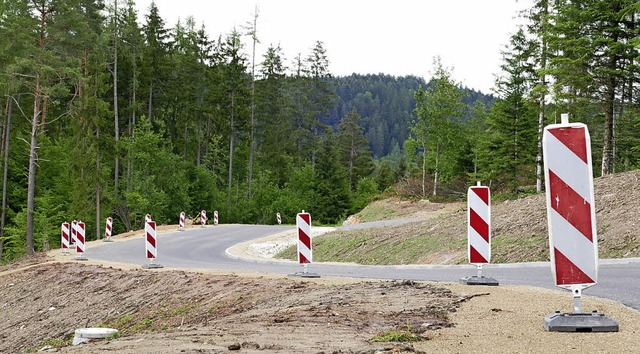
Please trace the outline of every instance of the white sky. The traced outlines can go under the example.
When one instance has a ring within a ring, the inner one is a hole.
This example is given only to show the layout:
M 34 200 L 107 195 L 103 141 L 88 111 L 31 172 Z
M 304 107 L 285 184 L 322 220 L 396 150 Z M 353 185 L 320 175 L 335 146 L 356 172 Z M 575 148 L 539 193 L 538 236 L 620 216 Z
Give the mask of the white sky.
M 491 93 L 501 60 L 501 52 L 522 20 L 516 18 L 518 11 L 529 7 L 533 0 L 395 0 L 391 1 L 361 0 L 325 0 L 319 1 L 289 0 L 154 0 L 168 28 L 173 28 L 178 19 L 184 22 L 187 17 L 194 16 L 198 30 L 203 23 L 210 39 L 216 39 L 253 21 L 253 14 L 258 6 L 257 34 L 259 40 L 256 63 L 262 62 L 262 55 L 270 44 L 281 46 L 285 59 L 285 64 L 290 67 L 294 57 L 301 53 L 303 58 L 309 54 L 316 41 L 323 41 L 330 64 L 330 72 L 335 76 L 345 76 L 353 73 L 366 74 L 382 73 L 396 76 L 415 75 L 429 80 L 433 69 L 433 57 L 440 56 L 444 66 L 452 71 L 454 79 L 466 86 L 487 93 Z M 136 0 L 139 16 L 144 19 L 152 0 Z M 245 51 L 250 58 L 250 37 L 245 37 Z

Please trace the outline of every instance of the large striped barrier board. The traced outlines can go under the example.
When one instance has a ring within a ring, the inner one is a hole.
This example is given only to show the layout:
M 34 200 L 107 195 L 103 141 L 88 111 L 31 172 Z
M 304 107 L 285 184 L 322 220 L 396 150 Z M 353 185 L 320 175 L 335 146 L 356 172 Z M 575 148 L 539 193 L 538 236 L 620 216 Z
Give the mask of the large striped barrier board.
M 581 332 L 604 331 L 619 331 L 617 322 L 597 312 L 591 313 L 582 313 L 581 295 L 582 290 L 596 284 L 598 280 L 598 259 L 597 236 L 590 137 L 587 126 L 582 123 L 569 123 L 568 114 L 563 114 L 561 123 L 549 125 L 544 128 L 542 141 L 543 146 L 546 198 L 550 253 L 553 278 L 557 286 L 571 291 L 574 299 L 574 313 L 555 313 L 544 318 L 545 329 L 549 331 L 566 331 Z

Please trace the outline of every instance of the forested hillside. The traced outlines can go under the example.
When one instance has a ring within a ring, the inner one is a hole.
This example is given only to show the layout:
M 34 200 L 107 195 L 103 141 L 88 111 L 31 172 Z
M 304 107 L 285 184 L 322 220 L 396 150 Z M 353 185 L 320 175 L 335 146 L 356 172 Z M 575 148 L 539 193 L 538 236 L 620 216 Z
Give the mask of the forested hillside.
M 337 127 L 343 117 L 349 112 L 355 109 L 361 117 L 361 125 L 375 159 L 390 155 L 397 158 L 404 154 L 403 144 L 409 136 L 409 128 L 416 104 L 414 95 L 420 86 L 427 87 L 428 83 L 422 78 L 414 76 L 398 77 L 383 74 L 371 75 L 354 74 L 350 76 L 335 78 L 337 101 L 329 118 L 329 124 Z M 477 101 L 482 102 L 486 107 L 490 107 L 494 99 L 492 96 L 467 88 L 460 88 L 464 93 L 462 100 L 469 108 L 465 113 L 463 121 L 468 121 L 471 116 L 471 109 Z
M 303 209 L 312 213 L 314 224 L 336 224 L 384 191 L 412 198 L 460 198 L 468 185 L 478 180 L 507 197 L 542 190 L 540 132 L 544 125 L 554 122 L 562 111 L 590 126 L 596 175 L 638 168 L 640 157 L 640 126 L 638 118 L 638 6 L 636 2 L 595 0 L 587 3 L 535 1 L 532 9 L 524 14 L 530 24 L 513 35 L 502 53 L 502 65 L 492 96 L 463 88 L 452 79 L 451 70 L 437 58 L 424 58 L 426 64 L 432 61 L 432 78 L 379 75 L 336 77 L 331 73 L 330 56 L 320 38 L 308 52 L 286 59 L 280 46 L 268 45 L 264 56 L 254 57 L 252 48 L 261 45 L 257 14 L 246 29 L 229 28 L 228 33 L 210 33 L 189 18 L 169 28 L 153 3 L 145 14 L 136 13 L 134 0 L 17 0 L 0 2 L 0 96 L 2 100 L 0 158 L 3 163 L 2 212 L 0 219 L 0 259 L 7 260 L 41 249 L 46 241 L 55 248 L 60 244 L 60 226 L 63 221 L 84 220 L 88 239 L 102 238 L 106 216 L 114 217 L 114 232 L 142 228 L 147 213 L 159 224 L 176 223 L 182 210 L 193 217 L 202 210 L 219 212 L 220 222 L 275 223 L 279 211 L 285 223 L 294 223 L 295 214 Z

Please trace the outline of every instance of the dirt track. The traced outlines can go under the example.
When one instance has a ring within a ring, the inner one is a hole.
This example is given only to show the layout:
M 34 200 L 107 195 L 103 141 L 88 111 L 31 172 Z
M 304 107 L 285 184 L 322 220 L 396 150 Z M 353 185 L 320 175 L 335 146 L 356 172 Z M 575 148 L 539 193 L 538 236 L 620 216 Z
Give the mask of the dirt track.
M 27 259 L 0 270 L 0 314 L 4 320 L 0 328 L 0 353 L 15 353 L 38 350 L 49 345 L 68 345 L 54 350 L 63 353 L 224 353 L 232 350 L 247 353 L 460 353 L 568 352 L 635 352 L 640 331 L 640 313 L 611 301 L 586 297 L 583 304 L 585 311 L 596 310 L 618 320 L 621 330 L 617 333 L 554 333 L 543 330 L 543 318 L 556 310 L 572 312 L 572 297 L 566 292 L 513 286 L 479 287 L 450 283 L 428 283 L 404 281 L 367 281 L 341 278 L 295 279 L 279 276 L 268 277 L 251 274 L 234 275 L 217 272 L 192 272 L 172 270 L 146 270 L 106 265 L 54 261 L 49 257 L 42 256 L 31 260 Z M 103 326 L 118 328 L 122 334 L 120 338 L 97 341 L 77 346 L 68 346 L 76 328 Z M 412 334 L 419 342 L 373 342 L 374 337 L 395 331 L 395 337 Z

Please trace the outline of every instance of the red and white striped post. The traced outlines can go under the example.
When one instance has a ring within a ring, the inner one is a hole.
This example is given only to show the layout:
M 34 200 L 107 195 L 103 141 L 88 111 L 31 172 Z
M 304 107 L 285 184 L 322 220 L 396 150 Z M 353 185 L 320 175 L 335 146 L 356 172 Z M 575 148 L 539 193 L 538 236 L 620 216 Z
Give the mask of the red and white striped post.
M 297 214 L 296 219 L 298 242 L 298 262 L 303 265 L 303 271 L 292 274 L 290 275 L 305 277 L 310 277 L 314 278 L 321 277 L 316 273 L 312 273 L 308 272 L 308 265 L 312 263 L 312 250 L 311 227 L 311 219 L 310 214 L 302 210 L 302 212 Z
M 556 314 L 544 318 L 546 330 L 571 331 L 618 331 L 618 323 L 602 315 L 582 314 L 581 297 L 582 290 L 597 284 L 598 264 L 597 235 L 590 138 L 587 126 L 581 123 L 569 123 L 568 114 L 561 114 L 561 124 L 553 124 L 544 128 L 542 143 L 544 160 L 547 213 L 551 264 L 556 286 L 569 290 L 573 293 L 574 305 L 573 317 L 568 315 L 560 317 Z M 567 317 L 572 321 L 567 326 Z M 583 319 L 588 317 L 588 323 Z
M 78 222 L 77 220 L 73 220 L 71 224 L 71 240 L 74 245 L 77 243 L 77 226 Z
M 582 290 L 596 284 L 598 263 L 597 240 L 590 141 L 588 129 L 583 123 L 568 123 L 568 115 L 562 114 L 562 123 L 550 125 L 544 128 L 543 139 L 543 151 L 545 170 L 545 182 L 550 244 L 550 255 L 556 286 L 571 290 L 576 300 L 580 298 Z M 576 304 L 576 312 L 580 312 L 579 299 Z
M 216 210 L 214 210 L 214 217 L 213 221 L 214 225 L 218 225 L 218 211 Z
M 482 265 L 490 263 L 491 251 L 491 231 L 490 192 L 489 188 L 485 186 L 481 186 L 479 181 L 477 186 L 473 186 L 468 189 L 468 199 L 468 255 L 469 263 L 477 265 L 479 272 L 478 276 L 480 276 Z
M 81 221 L 78 221 L 76 225 L 76 251 L 77 255 L 74 260 L 87 260 L 87 256 L 84 256 L 85 248 L 85 223 Z
M 205 226 L 208 219 L 207 220 L 206 211 L 202 209 L 200 217 L 201 225 L 203 227 Z
M 162 268 L 162 266 L 154 262 L 157 257 L 157 251 L 156 224 L 154 220 L 150 220 L 145 223 L 145 243 L 146 257 L 150 262 L 142 267 L 145 268 Z
M 299 263 L 305 265 L 305 274 L 306 272 L 306 265 L 312 262 L 312 252 L 311 229 L 311 218 L 309 213 L 305 213 L 304 210 L 296 215 L 296 221 L 298 240 L 298 259 Z
M 277 224 L 280 225 L 281 225 L 282 221 L 280 212 L 277 212 L 276 216 L 277 218 Z
M 467 213 L 468 226 L 467 230 L 468 242 L 468 255 L 469 263 L 476 265 L 477 269 L 477 276 L 461 278 L 461 282 L 468 285 L 490 285 L 495 286 L 499 285 L 498 281 L 492 278 L 482 276 L 483 265 L 489 264 L 491 256 L 491 214 L 490 191 L 487 186 L 481 186 L 479 181 L 476 186 L 469 187 L 467 195 L 468 208 Z
M 61 245 L 62 253 L 65 255 L 69 255 L 69 249 L 70 237 L 69 230 L 70 224 L 67 222 L 63 222 L 61 225 Z
M 180 231 L 184 231 L 185 229 L 185 212 L 181 212 L 179 218 L 179 225 L 178 230 Z
M 106 218 L 105 235 L 104 242 L 112 242 L 111 238 L 112 234 L 112 227 L 113 221 L 112 217 L 108 217 Z

